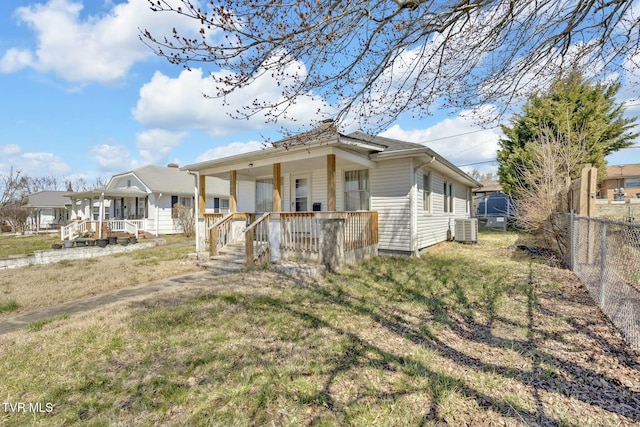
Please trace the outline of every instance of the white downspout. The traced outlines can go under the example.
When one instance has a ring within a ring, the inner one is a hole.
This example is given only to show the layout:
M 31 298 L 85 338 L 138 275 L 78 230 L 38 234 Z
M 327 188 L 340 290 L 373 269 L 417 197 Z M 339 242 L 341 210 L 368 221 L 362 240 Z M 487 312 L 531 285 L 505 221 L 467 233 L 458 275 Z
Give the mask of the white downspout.
M 411 211 L 410 222 L 410 230 L 411 228 L 410 238 L 411 252 L 413 256 L 417 256 L 417 239 L 418 235 L 417 224 L 417 202 L 416 198 L 417 188 L 416 176 L 417 172 L 417 168 L 411 168 L 412 174 L 410 197 L 410 207 Z
M 102 231 L 104 219 L 104 192 L 102 192 L 100 196 L 99 203 L 99 210 L 100 208 L 99 215 L 99 223 L 98 238 L 102 240 Z
M 160 200 L 163 194 L 164 193 L 158 193 L 158 195 L 156 201 L 156 209 L 155 234 L 157 238 L 159 235 L 159 216 L 160 204 Z
M 194 176 L 195 182 L 194 189 L 195 209 L 193 217 L 195 229 L 195 240 L 196 254 L 200 253 L 200 243 L 199 218 L 200 214 L 199 207 L 199 172 L 194 172 L 187 170 L 190 175 Z

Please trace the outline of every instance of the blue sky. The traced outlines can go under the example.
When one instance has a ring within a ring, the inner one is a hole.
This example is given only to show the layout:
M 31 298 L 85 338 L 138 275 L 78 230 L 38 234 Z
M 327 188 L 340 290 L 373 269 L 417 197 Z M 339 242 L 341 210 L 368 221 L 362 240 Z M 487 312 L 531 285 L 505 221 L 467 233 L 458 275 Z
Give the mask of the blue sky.
M 230 106 L 223 106 L 220 100 L 204 99 L 201 94 L 213 92 L 208 73 L 215 70 L 195 68 L 190 72 L 156 57 L 138 38 L 138 28 L 148 29 L 157 34 L 168 34 L 173 27 L 189 32 L 191 23 L 171 14 L 160 14 L 149 11 L 147 0 L 109 1 L 50 0 L 32 1 L 3 0 L 0 4 L 0 168 L 0 174 L 7 172 L 12 166 L 29 176 L 56 176 L 74 180 L 81 177 L 90 182 L 99 177 L 104 178 L 148 164 L 164 164 L 175 162 L 181 165 L 260 148 L 264 136 L 277 140 L 279 125 L 267 125 L 261 117 L 240 121 L 229 118 L 224 112 L 235 108 L 248 94 L 239 93 L 230 99 Z M 382 135 L 424 143 L 457 165 L 492 161 L 495 157 L 500 129 L 482 129 L 474 125 L 470 112 L 439 113 L 426 119 L 401 118 Z M 640 163 L 640 150 L 633 147 L 608 158 L 610 164 Z M 252 95 L 277 96 L 277 84 L 262 78 L 248 89 Z M 629 89 L 621 91 L 621 101 L 629 99 L 628 115 L 640 115 L 640 110 Z M 317 107 L 310 102 L 297 104 L 295 114 L 302 117 L 313 113 Z M 482 171 L 496 171 L 496 163 L 482 163 L 464 169 L 475 168 Z M 638 81 L 635 76 L 626 76 L 632 87 Z

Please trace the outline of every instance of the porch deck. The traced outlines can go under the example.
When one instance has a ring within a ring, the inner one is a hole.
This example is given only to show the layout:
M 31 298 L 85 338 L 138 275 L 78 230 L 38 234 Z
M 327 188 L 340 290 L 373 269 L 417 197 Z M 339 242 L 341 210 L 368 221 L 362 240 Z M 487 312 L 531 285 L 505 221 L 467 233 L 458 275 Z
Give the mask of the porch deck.
M 256 214 L 251 213 L 211 214 L 205 215 L 206 233 L 210 256 L 218 256 L 222 248 L 231 243 L 245 241 L 245 256 L 247 267 L 262 262 L 294 259 L 322 263 L 332 268 L 345 264 L 353 263 L 377 253 L 378 237 L 378 214 L 374 211 L 358 211 L 354 212 L 268 212 L 256 219 Z

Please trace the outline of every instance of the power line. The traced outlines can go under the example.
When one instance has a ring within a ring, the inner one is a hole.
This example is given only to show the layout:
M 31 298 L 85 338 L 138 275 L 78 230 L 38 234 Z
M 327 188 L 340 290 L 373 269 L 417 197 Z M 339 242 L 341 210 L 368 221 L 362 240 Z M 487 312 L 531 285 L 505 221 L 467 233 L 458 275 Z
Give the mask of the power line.
M 478 162 L 461 165 L 455 165 L 458 167 L 462 167 L 475 165 L 484 164 L 493 163 L 497 161 L 497 159 L 493 159 L 493 160 Z
M 480 129 L 463 133 L 448 136 L 436 138 L 418 142 L 421 144 L 425 144 L 425 143 L 437 141 L 466 135 L 485 131 L 495 129 L 500 127 L 501 126 L 497 126 L 493 127 L 484 129 Z

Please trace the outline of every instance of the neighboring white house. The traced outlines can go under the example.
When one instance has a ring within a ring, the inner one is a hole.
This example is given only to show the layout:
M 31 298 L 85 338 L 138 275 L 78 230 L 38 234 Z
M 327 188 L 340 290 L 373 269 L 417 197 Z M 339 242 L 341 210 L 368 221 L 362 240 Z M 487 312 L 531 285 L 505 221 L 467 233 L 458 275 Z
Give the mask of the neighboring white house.
M 149 165 L 112 176 L 105 188 L 82 192 L 64 193 L 73 200 L 72 218 L 79 220 L 135 221 L 141 231 L 146 231 L 153 234 L 173 234 L 181 232 L 179 225 L 174 219 L 175 213 L 174 206 L 179 203 L 190 208 L 195 208 L 196 184 L 197 177 L 181 170 L 174 163 L 167 166 Z M 227 212 L 229 207 L 229 183 L 217 178 L 207 178 L 205 183 L 207 196 L 206 212 Z
M 27 196 L 27 202 L 25 207 L 29 209 L 30 213 L 27 225 L 31 230 L 36 231 L 54 229 L 67 223 L 71 210 L 71 200 L 67 195 L 67 191 L 40 191 Z
M 455 230 L 454 221 L 459 218 L 467 218 L 471 216 L 472 189 L 481 186 L 478 182 L 429 148 L 423 145 L 356 132 L 347 135 L 337 132 L 330 122 L 319 129 L 278 142 L 275 147 L 185 166 L 181 169 L 196 172 L 202 176 L 224 179 L 230 182 L 230 212 L 244 212 L 258 215 L 267 212 L 304 212 L 377 211 L 378 247 L 380 251 L 395 253 L 418 254 L 420 250 L 453 237 Z

